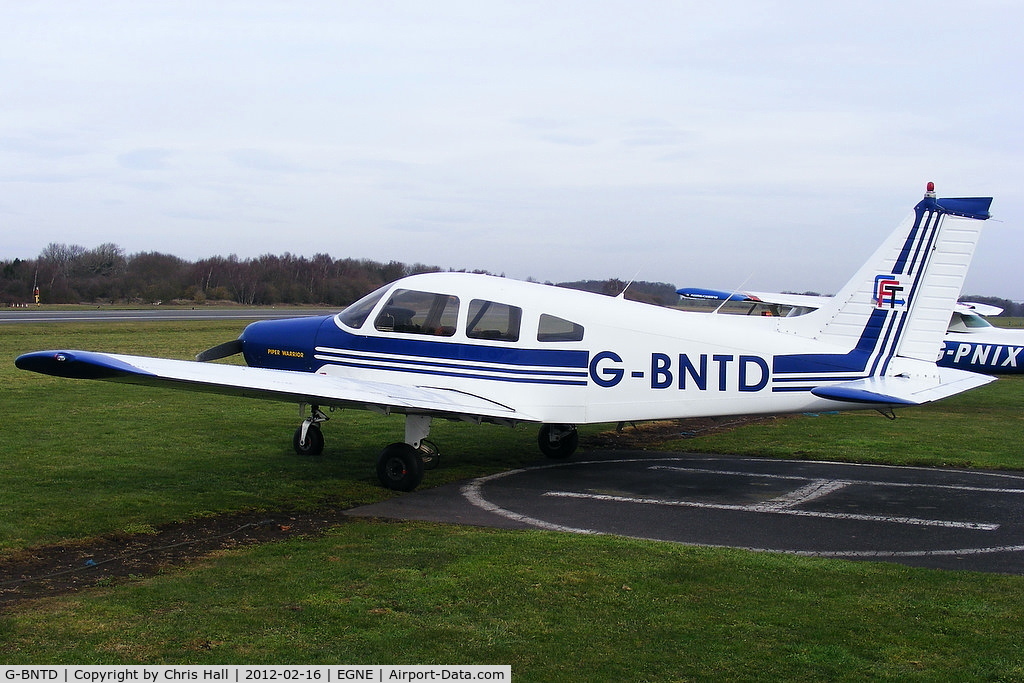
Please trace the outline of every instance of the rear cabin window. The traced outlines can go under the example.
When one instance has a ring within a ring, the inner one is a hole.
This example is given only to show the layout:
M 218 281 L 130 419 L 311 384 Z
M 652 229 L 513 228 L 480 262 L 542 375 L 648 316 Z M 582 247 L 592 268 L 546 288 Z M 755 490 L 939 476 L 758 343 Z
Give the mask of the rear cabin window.
M 522 312 L 521 308 L 495 302 L 483 300 L 472 300 L 469 306 L 466 334 L 468 338 L 508 341 L 518 341 L 519 337 Z
M 583 326 L 562 318 L 546 314 L 541 314 L 539 322 L 537 340 L 542 342 L 582 341 L 584 334 Z
M 455 334 L 459 305 L 459 299 L 448 295 L 401 289 L 395 291 L 379 313 L 374 323 L 375 328 L 381 331 L 440 336 L 451 336 Z

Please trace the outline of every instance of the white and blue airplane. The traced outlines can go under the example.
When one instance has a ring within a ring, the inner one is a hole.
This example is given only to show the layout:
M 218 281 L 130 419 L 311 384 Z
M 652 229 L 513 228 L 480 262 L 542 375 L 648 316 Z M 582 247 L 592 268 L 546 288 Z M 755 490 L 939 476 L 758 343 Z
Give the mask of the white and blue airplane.
M 809 314 L 790 318 L 711 316 L 533 283 L 467 273 L 431 273 L 407 277 L 374 291 L 336 315 L 254 322 L 237 339 L 204 352 L 191 361 L 72 350 L 35 351 L 16 358 L 18 368 L 51 375 L 168 387 L 298 403 L 303 418 L 292 439 L 298 454 L 318 454 L 324 449 L 324 409 L 351 408 L 405 416 L 405 440 L 386 446 L 376 461 L 379 479 L 386 488 L 408 491 L 418 486 L 434 449 L 426 440 L 434 418 L 503 424 L 540 423 L 539 447 L 548 457 L 567 458 L 578 446 L 577 424 L 870 408 L 886 413 L 896 406 L 924 404 L 985 384 L 992 377 L 935 365 L 935 349 L 941 344 L 992 198 L 937 199 L 931 182 L 924 198 L 835 298 Z M 241 352 L 248 366 L 207 362 Z
M 962 303 L 957 306 L 949 325 L 937 365 L 944 367 L 949 367 L 989 374 L 1024 374 L 1024 330 L 999 328 L 992 325 L 983 316 L 1000 315 L 1002 308 L 976 303 Z
M 999 375 L 1024 373 L 1024 330 L 999 328 L 986 321 L 985 316 L 998 316 L 1004 309 L 986 304 L 970 302 L 958 302 L 954 308 L 941 346 L 936 350 L 937 364 L 941 367 L 957 368 L 974 372 Z M 792 316 L 803 315 L 819 308 L 832 298 L 824 296 L 746 291 L 730 291 L 690 287 L 676 290 L 684 299 L 711 302 L 749 304 L 747 315 L 781 315 Z

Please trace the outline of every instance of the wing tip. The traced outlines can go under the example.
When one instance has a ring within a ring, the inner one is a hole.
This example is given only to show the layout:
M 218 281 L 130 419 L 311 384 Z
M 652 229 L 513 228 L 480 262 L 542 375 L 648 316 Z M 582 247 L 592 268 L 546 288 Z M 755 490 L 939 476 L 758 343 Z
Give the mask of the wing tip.
M 75 350 L 34 351 L 15 358 L 15 366 L 20 369 L 53 376 L 82 379 L 109 379 L 131 375 L 145 375 L 150 374 L 123 361 L 106 354 Z

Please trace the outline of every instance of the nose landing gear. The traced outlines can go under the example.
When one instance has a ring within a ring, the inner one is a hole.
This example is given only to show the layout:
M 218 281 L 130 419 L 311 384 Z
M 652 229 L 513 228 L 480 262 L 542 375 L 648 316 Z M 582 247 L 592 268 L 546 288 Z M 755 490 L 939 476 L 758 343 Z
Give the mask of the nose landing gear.
M 313 456 L 322 454 L 325 444 L 325 440 L 320 425 L 330 419 L 320 409 L 318 405 L 312 405 L 310 417 L 305 418 L 293 435 L 293 448 L 298 455 Z M 300 407 L 300 417 L 306 411 L 303 403 Z

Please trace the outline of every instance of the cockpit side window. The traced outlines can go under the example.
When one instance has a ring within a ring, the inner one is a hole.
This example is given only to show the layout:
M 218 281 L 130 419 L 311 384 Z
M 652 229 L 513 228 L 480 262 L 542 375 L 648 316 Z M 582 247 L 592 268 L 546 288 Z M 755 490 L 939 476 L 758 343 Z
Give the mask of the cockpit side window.
M 539 321 L 537 340 L 542 342 L 582 341 L 584 334 L 584 326 L 552 315 L 542 314 Z
M 964 315 L 964 323 L 967 328 L 987 328 L 994 326 L 978 314 L 970 314 L 968 315 Z
M 458 298 L 454 296 L 410 290 L 398 289 L 388 300 L 375 320 L 374 327 L 380 331 L 441 336 L 451 336 L 455 334 L 459 303 Z
M 379 288 L 350 305 L 338 314 L 337 320 L 351 328 L 358 329 L 362 326 L 372 310 L 388 290 L 391 285 L 387 285 Z
M 468 338 L 510 341 L 518 341 L 519 337 L 522 312 L 521 308 L 491 301 L 481 300 L 472 300 L 469 306 L 466 334 Z
M 968 312 L 954 311 L 951 318 L 951 322 L 948 329 L 952 332 L 965 332 L 974 329 L 981 329 L 993 327 L 989 322 L 980 316 L 972 312 Z

